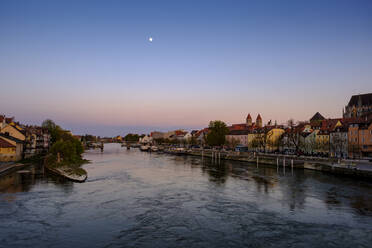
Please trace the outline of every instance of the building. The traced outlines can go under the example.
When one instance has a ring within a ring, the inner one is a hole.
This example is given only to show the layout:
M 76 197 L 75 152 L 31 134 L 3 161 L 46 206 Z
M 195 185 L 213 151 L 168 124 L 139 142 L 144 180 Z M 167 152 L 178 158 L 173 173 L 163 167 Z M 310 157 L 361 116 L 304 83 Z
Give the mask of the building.
M 285 132 L 284 127 L 282 126 L 275 125 L 273 126 L 266 126 L 265 128 L 267 129 L 266 142 L 266 151 L 278 151 L 281 146 L 282 148 L 283 144 L 283 135 Z
M 7 140 L 0 137 L 0 162 L 16 161 L 16 146 L 7 141 Z
M 11 136 L 23 141 L 27 140 L 26 139 L 26 132 L 18 125 L 17 125 L 13 122 L 9 124 L 7 124 L 1 129 L 0 133 L 5 134 L 6 134 L 9 136 Z
M 44 128 L 36 126 L 25 126 L 24 128 L 25 136 L 26 136 L 24 149 L 25 157 L 28 157 L 33 155 L 47 152 L 49 149 L 50 144 L 51 136 L 46 128 Z
M 153 139 L 153 138 L 148 135 L 145 135 L 145 136 L 139 139 L 139 143 L 144 144 L 148 144 L 152 143 Z
M 372 92 L 367 94 L 353 95 L 348 103 L 343 110 L 343 117 L 346 118 L 352 118 L 361 117 L 366 115 L 372 113 Z
M 330 133 L 327 128 L 323 130 L 318 130 L 318 132 L 316 132 L 315 141 L 316 141 L 315 148 L 315 153 L 319 154 L 328 155 L 330 151 Z
M 368 157 L 372 157 L 372 119 L 365 118 L 365 119 L 358 118 L 349 123 L 348 132 L 348 151 L 349 157 L 354 158 Z
M 330 155 L 333 157 L 343 158 L 347 158 L 348 156 L 348 124 L 345 124 L 341 126 L 338 126 L 333 130 L 330 133 Z
M 12 148 L 15 148 L 15 154 L 10 155 L 15 157 L 10 158 L 13 160 L 7 160 L 10 161 L 17 161 L 22 159 L 23 157 L 24 141 L 18 139 L 14 137 L 10 136 L 6 133 L 7 134 L 0 133 L 0 139 L 12 145 Z M 8 148 L 10 148 L 9 146 Z
M 312 118 L 310 118 L 310 121 L 309 119 L 310 123 L 312 123 L 317 122 L 325 120 L 325 118 L 318 112 L 314 114 Z
M 257 116 L 256 121 L 257 122 L 252 122 L 252 119 L 250 114 L 248 114 L 246 118 L 246 119 L 245 123 L 236 124 L 232 124 L 232 125 L 228 127 L 230 131 L 233 130 L 244 130 L 250 128 L 262 128 L 262 119 L 259 113 Z
M 198 144 L 205 145 L 206 141 L 207 133 L 208 135 L 209 129 L 207 128 L 203 128 L 205 129 L 200 130 L 195 134 L 195 138 L 196 138 Z
M 359 132 L 360 148 L 362 157 L 368 157 L 372 158 L 372 121 L 368 121 L 370 122 L 366 122 L 362 125 L 360 125 Z
M 231 130 L 225 137 L 226 141 L 230 144 L 231 147 L 234 147 L 238 145 L 243 146 L 248 146 L 248 136 L 249 130 L 247 129 L 243 130 Z
M 5 126 L 14 122 L 14 117 L 7 117 L 4 115 L 0 115 L 0 132 L 1 130 L 1 129 L 5 127 Z

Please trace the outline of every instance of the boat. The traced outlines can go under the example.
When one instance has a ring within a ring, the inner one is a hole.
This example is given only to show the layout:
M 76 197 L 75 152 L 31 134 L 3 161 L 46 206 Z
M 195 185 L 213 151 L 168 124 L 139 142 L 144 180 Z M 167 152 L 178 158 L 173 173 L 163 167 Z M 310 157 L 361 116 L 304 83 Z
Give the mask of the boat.
M 159 150 L 157 146 L 151 146 L 151 148 L 150 148 L 152 152 L 157 152 Z
M 151 146 L 146 145 L 142 145 L 141 147 L 140 145 L 140 150 L 143 151 L 149 151 L 150 147 Z

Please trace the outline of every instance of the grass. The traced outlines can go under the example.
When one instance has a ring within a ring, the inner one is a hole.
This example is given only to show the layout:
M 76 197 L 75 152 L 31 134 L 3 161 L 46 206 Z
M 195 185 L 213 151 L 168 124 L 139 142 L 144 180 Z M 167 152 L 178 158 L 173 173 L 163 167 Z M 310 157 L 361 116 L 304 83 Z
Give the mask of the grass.
M 80 167 L 84 164 L 89 163 L 90 163 L 90 161 L 85 159 L 80 159 L 76 161 L 72 162 L 64 161 L 59 162 L 61 163 L 57 163 L 57 161 L 56 157 L 50 154 L 47 157 L 46 162 L 47 166 L 51 167 L 52 168 L 60 168 L 70 175 L 76 175 L 80 176 L 85 175 L 87 174 L 86 170 Z

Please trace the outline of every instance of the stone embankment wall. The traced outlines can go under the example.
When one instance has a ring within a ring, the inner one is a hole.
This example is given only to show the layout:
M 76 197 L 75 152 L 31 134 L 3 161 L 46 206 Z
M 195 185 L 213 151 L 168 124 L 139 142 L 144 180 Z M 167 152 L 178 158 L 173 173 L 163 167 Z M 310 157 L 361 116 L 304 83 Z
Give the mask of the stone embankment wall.
M 217 161 L 220 160 L 229 160 L 246 162 L 257 165 L 264 165 L 273 167 L 307 169 L 320 171 L 337 174 L 368 178 L 372 179 L 372 170 L 366 170 L 357 168 L 356 166 L 349 161 L 337 161 L 336 159 L 320 158 L 309 158 L 292 156 L 269 154 L 260 154 L 249 152 L 220 151 L 214 150 L 209 150 L 193 149 L 191 150 L 187 150 L 183 152 L 175 152 L 179 155 L 187 155 L 207 157 Z

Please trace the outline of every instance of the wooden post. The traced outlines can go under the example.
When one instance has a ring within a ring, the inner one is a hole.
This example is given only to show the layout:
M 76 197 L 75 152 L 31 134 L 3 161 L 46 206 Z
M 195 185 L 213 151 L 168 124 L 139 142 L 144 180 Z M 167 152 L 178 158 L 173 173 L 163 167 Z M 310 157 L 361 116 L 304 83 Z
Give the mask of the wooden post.
M 291 159 L 291 172 L 293 176 L 293 159 Z
M 277 172 L 278 174 L 279 166 L 279 158 L 277 156 Z

